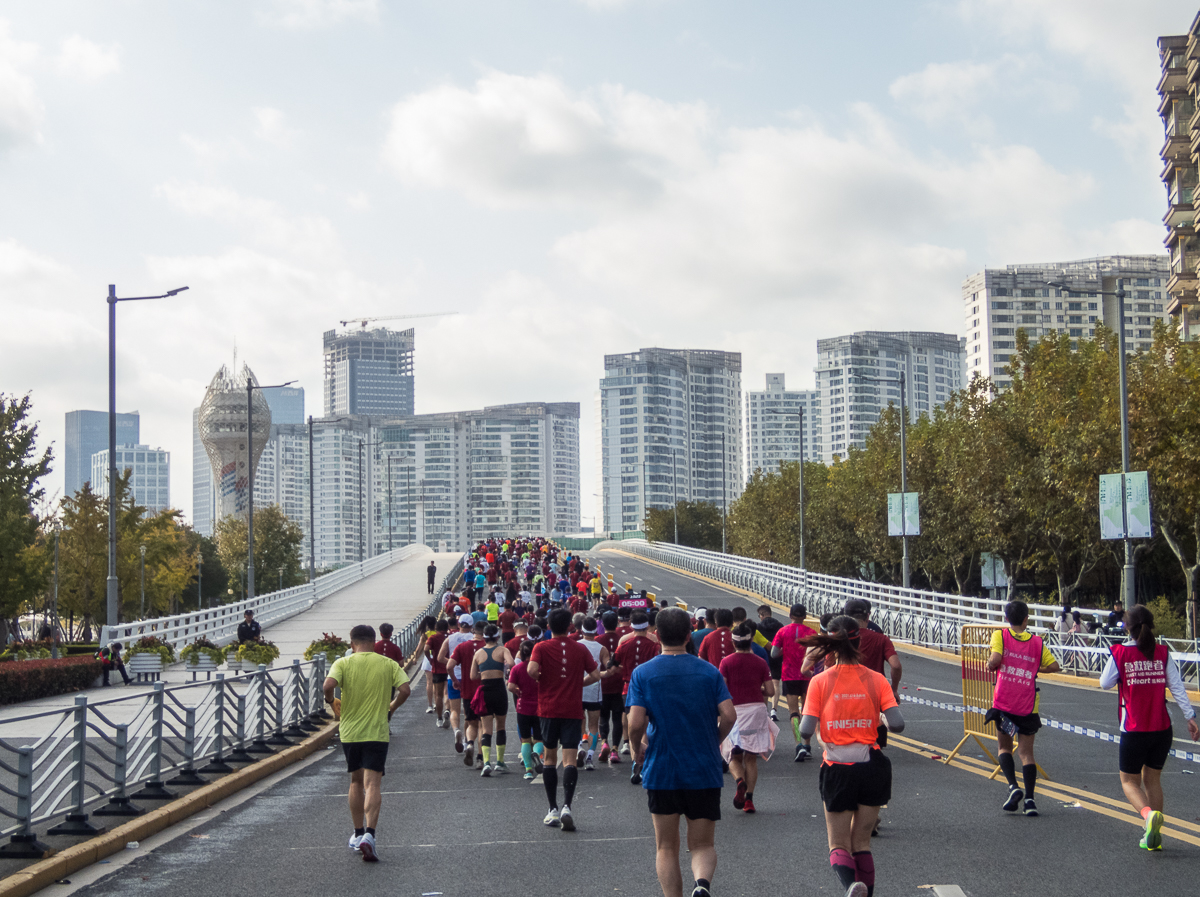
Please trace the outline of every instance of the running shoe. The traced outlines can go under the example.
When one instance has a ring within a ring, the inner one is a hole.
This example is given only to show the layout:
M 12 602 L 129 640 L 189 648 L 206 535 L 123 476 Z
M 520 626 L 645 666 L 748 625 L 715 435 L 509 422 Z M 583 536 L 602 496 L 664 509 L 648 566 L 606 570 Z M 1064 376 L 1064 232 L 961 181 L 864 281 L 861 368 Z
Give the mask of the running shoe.
M 709 889 L 701 885 L 697 885 L 692 892 L 691 897 L 712 897 Z
M 1016 812 L 1020 807 L 1025 794 L 1020 788 L 1010 787 L 1009 794 L 1005 802 L 1002 806 L 1002 809 L 1007 812 Z
M 626 755 L 631 755 L 631 751 L 630 746 L 627 740 L 623 742 L 619 753 Z
M 632 785 L 639 785 L 642 781 L 642 777 L 640 773 L 638 764 L 634 763 L 632 766 L 632 770 L 630 780 Z
M 862 882 L 855 882 L 849 887 L 845 893 L 845 897 L 867 897 L 868 893 L 868 888 L 866 884 Z
M 464 749 L 464 745 L 461 730 L 455 730 L 455 749 L 457 753 L 462 753 Z
M 534 770 L 536 775 L 541 775 L 544 770 L 544 764 L 541 755 L 537 754 L 534 754 Z
M 577 768 L 583 768 L 585 763 L 585 755 L 582 751 L 577 751 L 577 755 L 575 764 Z
M 738 780 L 735 794 L 733 798 L 733 805 L 735 809 L 741 810 L 745 806 L 746 798 L 746 784 L 744 779 Z
M 370 833 L 365 833 L 359 843 L 359 849 L 365 862 L 378 862 L 379 859 L 376 850 L 376 844 L 374 836 Z
M 1023 815 L 1030 817 L 1035 817 L 1039 815 L 1034 799 L 1028 798 L 1024 801 L 1023 810 Z
M 348 845 L 351 850 L 358 850 L 360 842 L 364 836 L 353 834 L 351 835 Z
M 436 710 L 435 709 L 432 705 L 428 705 L 426 710 L 425 713 L 430 714 L 428 713 L 432 713 Z
M 485 764 L 483 758 L 482 751 L 478 751 L 480 752 L 476 753 L 474 767 L 478 770 L 483 768 Z
M 1152 811 L 1146 819 L 1144 835 L 1139 845 L 1145 849 L 1154 851 L 1163 849 L 1160 831 L 1164 821 L 1164 815 L 1159 811 Z
M 435 718 L 435 727 L 442 728 L 442 718 L 439 716 Z
M 807 745 L 802 743 L 797 746 L 794 758 L 794 762 L 803 762 L 811 757 L 811 753 Z
M 614 749 L 610 754 L 608 760 L 610 766 L 615 765 L 620 765 L 622 762 L 619 753 Z
M 449 728 L 451 715 L 451 711 L 449 709 L 445 709 L 442 715 L 443 728 Z
M 756 810 L 752 799 L 747 798 L 744 804 L 743 809 L 745 813 L 752 814 L 756 812 Z
M 770 719 L 775 722 L 778 722 L 778 716 L 776 710 L 772 709 L 770 712 Z
M 599 757 L 599 761 L 603 763 L 607 761 L 611 751 L 611 746 L 606 742 L 602 745 Z
M 543 819 L 543 824 L 550 827 L 558 827 L 560 824 L 560 815 L 557 808 L 551 808 Z
M 465 766 L 472 767 L 474 764 L 474 746 L 470 743 L 468 743 L 465 748 L 463 761 Z
M 526 782 L 531 782 L 536 778 L 534 771 L 531 769 L 526 769 L 524 773 L 523 777 Z
M 594 771 L 596 769 L 595 760 L 595 755 L 593 751 L 589 750 L 587 753 L 584 764 L 585 771 L 586 770 Z
M 492 764 L 493 773 L 501 775 L 509 773 L 509 769 L 505 762 L 498 762 Z
M 489 764 L 484 764 L 481 768 L 481 777 L 491 777 L 492 773 L 492 768 Z
M 560 813 L 559 818 L 562 830 L 566 832 L 576 831 L 572 813 L 569 805 L 564 805 Z

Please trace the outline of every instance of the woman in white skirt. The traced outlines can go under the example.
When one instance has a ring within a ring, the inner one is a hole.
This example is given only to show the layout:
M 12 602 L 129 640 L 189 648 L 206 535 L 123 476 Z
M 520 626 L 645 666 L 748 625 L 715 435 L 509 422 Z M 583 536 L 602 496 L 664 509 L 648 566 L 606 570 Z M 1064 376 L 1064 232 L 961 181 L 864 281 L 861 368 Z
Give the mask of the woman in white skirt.
M 733 633 L 735 652 L 722 660 L 719 668 L 735 705 L 737 717 L 734 727 L 722 745 L 722 753 L 735 779 L 737 788 L 733 801 L 734 808 L 749 813 L 755 813 L 753 794 L 758 775 L 757 764 L 759 756 L 768 761 L 774 750 L 778 727 L 772 720 L 766 703 L 775 693 L 768 663 L 752 651 L 755 626 L 747 621 L 742 623 Z

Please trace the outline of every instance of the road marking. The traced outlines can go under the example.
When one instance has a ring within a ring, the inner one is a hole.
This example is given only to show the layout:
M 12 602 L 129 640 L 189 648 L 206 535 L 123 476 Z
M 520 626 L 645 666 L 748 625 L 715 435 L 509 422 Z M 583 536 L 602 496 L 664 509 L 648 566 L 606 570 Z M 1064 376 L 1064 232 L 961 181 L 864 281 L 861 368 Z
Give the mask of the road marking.
M 656 593 L 660 591 L 661 591 L 661 587 L 656 585 L 651 585 L 650 588 L 654 590 Z
M 962 695 L 961 691 L 950 691 L 942 690 L 925 686 L 913 686 L 919 691 L 928 691 L 960 698 Z
M 643 579 L 640 577 L 634 576 L 633 578 L 637 580 L 639 582 L 643 582 Z

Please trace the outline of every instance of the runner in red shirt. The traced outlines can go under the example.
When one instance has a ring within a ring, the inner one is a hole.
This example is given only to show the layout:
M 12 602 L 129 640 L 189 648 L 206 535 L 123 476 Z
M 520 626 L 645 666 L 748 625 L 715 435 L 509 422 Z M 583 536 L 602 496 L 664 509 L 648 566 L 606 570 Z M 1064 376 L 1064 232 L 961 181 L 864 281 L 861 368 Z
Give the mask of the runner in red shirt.
M 768 663 L 752 651 L 755 626 L 744 621 L 733 636 L 736 651 L 721 661 L 719 668 L 729 690 L 737 715 L 737 721 L 722 747 L 722 753 L 728 763 L 737 787 L 733 802 L 734 808 L 754 814 L 753 795 L 758 776 L 757 761 L 760 755 L 768 761 L 774 749 L 778 726 L 770 719 L 765 700 L 773 695 L 774 688 Z
M 636 667 L 652 659 L 660 653 L 661 646 L 646 635 L 649 625 L 648 615 L 642 611 L 635 611 L 631 618 L 631 633 L 619 641 L 614 661 L 622 679 L 622 696 L 627 699 L 630 680 Z M 629 732 L 628 713 L 628 705 L 623 706 L 623 725 L 625 733 Z M 631 780 L 635 784 L 640 784 L 640 776 L 636 762 L 631 772 Z M 628 751 L 629 747 L 627 742 L 622 751 Z
M 522 643 L 528 638 L 529 623 L 522 619 L 519 619 L 514 622 L 514 634 L 512 638 L 505 642 L 505 646 L 514 657 L 519 656 Z
M 551 612 L 548 619 L 553 638 L 535 644 L 527 669 L 529 676 L 539 683 L 538 708 L 545 748 L 545 762 L 543 780 L 550 807 L 543 821 L 545 825 L 555 827 L 560 825 L 564 831 L 575 831 L 575 825 L 571 805 L 578 777 L 576 763 L 578 747 L 582 737 L 583 704 L 582 699 L 583 687 L 600 679 L 599 667 L 588 649 L 567 638 L 572 616 L 568 610 L 560 608 Z M 564 799 L 561 813 L 557 801 L 557 766 L 560 741 L 562 746 Z
M 445 705 L 446 682 L 447 678 L 446 665 L 439 660 L 440 650 L 447 637 L 449 625 L 447 619 L 443 618 L 435 622 L 435 633 L 427 638 L 425 648 L 425 657 L 429 664 L 429 669 L 426 674 L 433 684 L 437 727 L 443 728 L 449 725 L 449 710 Z
M 623 730 L 623 682 L 619 669 L 610 669 L 603 672 L 601 714 L 599 723 L 602 745 L 599 757 L 600 762 L 608 761 L 610 765 L 620 764 L 619 753 Z M 618 625 L 618 618 L 616 613 L 609 611 L 603 615 L 602 622 L 606 630 L 604 634 L 597 637 L 597 641 L 608 650 L 610 658 L 614 657 L 621 635 Z
M 453 674 L 455 668 L 459 666 L 461 675 L 460 689 L 462 704 L 462 712 L 466 720 L 466 740 L 463 764 L 482 769 L 483 763 L 482 752 L 478 756 L 476 764 L 475 741 L 478 735 L 480 717 L 471 706 L 475 691 L 480 686 L 480 680 L 472 679 L 470 674 L 472 662 L 476 652 L 485 645 L 483 634 L 485 623 L 481 621 L 474 624 L 473 640 L 460 643 L 450 655 L 447 667 L 449 673 Z
M 721 661 L 735 650 L 732 633 L 733 615 L 731 610 L 726 608 L 716 609 L 715 618 L 717 628 L 704 637 L 697 653 L 699 657 L 715 666 L 720 667 Z
M 806 609 L 803 604 L 794 604 L 789 612 L 790 624 L 779 630 L 774 640 L 771 655 L 776 658 L 782 658 L 783 693 L 788 703 L 793 733 L 797 743 L 794 762 L 802 762 L 811 757 L 811 740 L 802 738 L 800 731 L 801 709 L 811 675 L 803 672 L 806 649 L 801 640 L 816 635 L 815 631 L 805 625 Z
M 502 640 L 508 648 L 508 642 L 514 639 L 516 634 L 515 629 L 515 625 L 517 618 L 517 614 L 511 609 L 511 605 L 507 605 L 504 610 L 499 613 L 498 620 L 502 635 Z M 516 652 L 512 652 L 510 648 L 510 652 L 516 657 Z

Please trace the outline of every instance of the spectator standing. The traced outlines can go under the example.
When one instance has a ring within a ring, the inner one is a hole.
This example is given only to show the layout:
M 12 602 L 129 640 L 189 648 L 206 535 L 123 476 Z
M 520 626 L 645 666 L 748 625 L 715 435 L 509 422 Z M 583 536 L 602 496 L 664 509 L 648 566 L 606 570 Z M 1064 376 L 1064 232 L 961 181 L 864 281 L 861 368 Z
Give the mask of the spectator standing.
M 435 562 L 431 560 L 427 568 L 427 582 L 428 594 L 434 594 L 435 581 L 437 569 Z
M 246 609 L 243 622 L 239 624 L 237 632 L 237 638 L 240 643 L 256 641 L 261 640 L 261 625 L 254 618 L 254 611 Z

